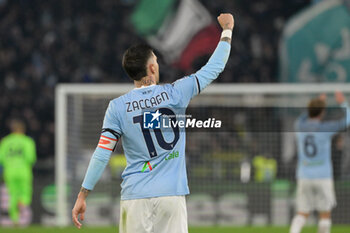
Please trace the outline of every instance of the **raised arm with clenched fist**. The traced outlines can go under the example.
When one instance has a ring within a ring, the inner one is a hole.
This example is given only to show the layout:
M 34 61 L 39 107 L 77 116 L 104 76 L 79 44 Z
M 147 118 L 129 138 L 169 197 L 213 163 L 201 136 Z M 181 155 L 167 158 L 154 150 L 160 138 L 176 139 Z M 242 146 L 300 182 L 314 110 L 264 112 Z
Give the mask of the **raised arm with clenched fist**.
M 220 14 L 217 18 L 219 23 L 223 30 L 223 31 L 221 35 L 221 41 L 225 41 L 229 43 L 231 43 L 232 31 L 234 27 L 234 19 L 232 15 L 233 14 L 226 13 L 222 13 L 224 14 Z
M 233 30 L 234 26 L 234 19 L 232 14 L 228 13 L 224 13 L 220 14 L 217 18 L 219 23 L 223 30 L 228 29 Z

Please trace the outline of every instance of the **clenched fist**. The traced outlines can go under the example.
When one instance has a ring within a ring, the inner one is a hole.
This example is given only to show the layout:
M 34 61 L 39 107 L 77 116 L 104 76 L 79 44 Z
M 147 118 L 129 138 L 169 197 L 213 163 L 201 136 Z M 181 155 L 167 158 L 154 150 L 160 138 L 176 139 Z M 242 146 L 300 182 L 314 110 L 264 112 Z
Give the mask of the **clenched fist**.
M 221 14 L 217 17 L 218 21 L 221 26 L 223 30 L 228 29 L 233 30 L 234 26 L 234 19 L 232 15 L 233 14 L 227 13 L 223 13 Z

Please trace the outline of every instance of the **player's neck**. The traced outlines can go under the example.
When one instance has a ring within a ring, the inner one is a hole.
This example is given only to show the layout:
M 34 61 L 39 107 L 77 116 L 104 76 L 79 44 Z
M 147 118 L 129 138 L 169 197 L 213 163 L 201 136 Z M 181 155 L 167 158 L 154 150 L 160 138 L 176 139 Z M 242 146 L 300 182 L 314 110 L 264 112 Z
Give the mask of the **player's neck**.
M 320 117 L 314 117 L 312 118 L 308 118 L 312 121 L 321 121 L 322 118 Z
M 141 80 L 137 81 L 134 81 L 134 84 L 136 88 L 138 88 L 148 86 L 155 85 L 157 84 L 155 79 L 154 78 L 149 76 L 147 76 L 143 77 Z
M 12 134 L 18 134 L 16 135 L 20 134 L 24 134 L 24 132 L 22 131 L 13 131 Z

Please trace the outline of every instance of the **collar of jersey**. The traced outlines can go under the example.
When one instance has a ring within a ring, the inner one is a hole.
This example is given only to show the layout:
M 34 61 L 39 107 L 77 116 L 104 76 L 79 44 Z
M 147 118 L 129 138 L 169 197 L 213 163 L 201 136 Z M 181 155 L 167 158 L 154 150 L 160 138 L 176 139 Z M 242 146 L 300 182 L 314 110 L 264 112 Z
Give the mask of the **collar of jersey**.
M 318 119 L 310 119 L 309 117 L 308 121 L 312 123 L 318 123 L 322 120 Z
M 140 88 L 135 87 L 134 90 L 137 89 L 147 88 L 148 87 L 155 86 L 157 84 L 151 84 L 153 85 L 144 86 L 138 87 Z

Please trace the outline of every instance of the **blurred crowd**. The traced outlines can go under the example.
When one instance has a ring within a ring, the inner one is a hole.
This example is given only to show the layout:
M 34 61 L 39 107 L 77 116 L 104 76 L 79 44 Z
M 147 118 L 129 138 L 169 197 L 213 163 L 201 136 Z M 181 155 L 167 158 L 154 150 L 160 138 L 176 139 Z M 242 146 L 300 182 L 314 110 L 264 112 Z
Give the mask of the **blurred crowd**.
M 134 43 L 143 41 L 134 32 L 128 19 L 137 0 L 63 0 L 59 1 L 51 0 L 0 0 L 0 118 L 1 138 L 9 132 L 8 125 L 10 118 L 20 116 L 26 121 L 28 134 L 34 138 L 37 143 L 38 160 L 53 160 L 54 150 L 54 100 L 55 86 L 59 83 L 87 83 L 130 82 L 121 68 L 121 58 L 125 49 Z M 287 19 L 301 9 L 311 3 L 306 0 L 281 1 L 265 0 L 220 0 L 216 1 L 206 0 L 201 0 L 204 6 L 215 16 L 222 12 L 232 12 L 235 16 L 236 24 L 232 46 L 232 54 L 225 71 L 218 82 L 277 82 L 278 44 L 281 31 Z M 171 82 L 185 74 L 181 71 L 177 70 L 166 64 L 160 59 L 161 78 L 163 82 Z

